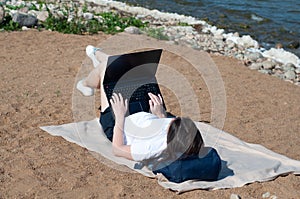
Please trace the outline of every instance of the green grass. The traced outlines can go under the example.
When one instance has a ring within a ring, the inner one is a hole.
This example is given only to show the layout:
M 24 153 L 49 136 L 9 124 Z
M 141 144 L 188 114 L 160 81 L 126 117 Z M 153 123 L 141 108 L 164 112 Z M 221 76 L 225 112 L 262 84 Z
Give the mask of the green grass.
M 153 37 L 160 40 L 169 40 L 169 38 L 163 33 L 164 29 L 162 28 L 150 28 L 148 22 L 144 22 L 134 17 L 129 16 L 123 16 L 120 14 L 112 12 L 94 13 L 95 18 L 89 20 L 79 16 L 78 12 L 79 10 L 78 5 L 74 3 L 69 6 L 65 4 L 59 9 L 64 14 L 60 18 L 56 17 L 50 10 L 47 4 L 43 1 L 38 1 L 38 5 L 33 4 L 28 8 L 31 10 L 35 10 L 40 11 L 45 4 L 49 16 L 43 23 L 41 20 L 36 28 L 39 30 L 45 29 L 59 32 L 67 34 L 95 34 L 101 31 L 108 34 L 114 34 L 119 32 L 123 32 L 125 28 L 130 26 L 134 26 L 143 30 L 148 36 Z M 10 16 L 6 16 L 4 20 L 0 25 L 0 29 L 7 31 L 21 30 L 21 28 L 18 23 L 13 22 Z M 83 12 L 88 12 L 88 3 L 83 3 L 82 8 Z M 179 22 L 178 25 L 183 26 L 187 26 L 188 24 L 183 22 Z M 19 7 L 11 6 L 10 9 L 19 9 Z M 101 20 L 95 19 L 100 16 Z M 72 16 L 72 19 L 68 19 Z
M 148 26 L 148 23 L 145 23 L 140 20 L 133 17 L 124 17 L 118 14 L 112 12 L 96 13 L 93 15 L 97 16 L 101 16 L 102 20 L 98 21 L 98 20 L 94 18 L 89 20 L 83 18 L 78 15 L 78 6 L 75 4 L 69 7 L 65 4 L 60 9 L 64 15 L 60 18 L 55 17 L 48 7 L 48 5 L 42 1 L 39 1 L 38 6 L 32 3 L 29 9 L 34 10 L 40 11 L 44 4 L 48 12 L 49 16 L 44 22 L 39 22 L 39 25 L 37 27 L 39 30 L 44 29 L 55 31 L 67 34 L 95 34 L 101 31 L 108 34 L 113 34 L 124 31 L 125 27 L 134 26 L 140 28 L 144 28 Z M 7 15 L 4 19 L 0 26 L 0 30 L 10 31 L 14 31 L 22 29 L 17 23 L 13 22 L 11 17 Z M 25 6 L 17 6 L 6 5 L 6 8 L 13 10 L 17 10 Z M 82 7 L 84 12 L 88 12 L 88 7 L 86 3 Z M 74 16 L 71 20 L 67 20 L 71 15 Z
M 100 30 L 104 32 L 109 34 L 113 34 L 119 32 L 123 32 L 126 27 L 133 26 L 140 28 L 144 28 L 148 26 L 148 23 L 145 23 L 133 17 L 122 17 L 118 14 L 110 12 L 105 12 L 107 13 L 100 13 L 99 16 L 101 16 L 103 20 L 99 25 L 100 25 Z
M 11 16 L 5 16 L 1 24 L 0 25 L 0 30 L 11 31 L 17 31 L 21 30 L 21 28 L 19 24 L 15 22 L 14 23 Z
M 188 23 L 184 22 L 180 22 L 176 25 L 181 26 L 190 26 Z
M 162 28 L 145 28 L 144 30 L 148 36 L 161 40 L 169 40 L 168 36 L 163 33 L 164 29 L 165 28 L 160 27 Z
M 7 8 L 11 10 L 18 10 L 25 7 L 25 5 L 21 4 L 23 5 L 17 6 L 7 4 L 6 7 Z
M 68 34 L 95 34 L 101 31 L 108 34 L 113 34 L 124 31 L 125 28 L 131 26 L 135 26 L 139 28 L 145 28 L 148 24 L 141 21 L 133 17 L 123 17 L 119 14 L 113 13 L 112 12 L 96 13 L 95 16 L 101 16 L 102 20 L 99 21 L 95 18 L 88 20 L 78 16 L 78 8 L 75 6 L 70 8 L 65 6 L 62 10 L 64 17 L 59 19 L 52 14 L 48 8 L 47 8 L 49 15 L 46 21 L 41 24 L 43 28 Z M 87 13 L 87 6 L 85 3 L 83 6 L 83 10 Z M 67 20 L 71 14 L 75 15 L 72 20 Z

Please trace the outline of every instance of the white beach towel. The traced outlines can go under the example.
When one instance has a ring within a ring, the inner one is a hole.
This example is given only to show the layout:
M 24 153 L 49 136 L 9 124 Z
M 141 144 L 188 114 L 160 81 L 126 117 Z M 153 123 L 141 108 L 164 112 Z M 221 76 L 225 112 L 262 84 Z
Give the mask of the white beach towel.
M 247 143 L 223 131 L 203 123 L 196 122 L 197 126 L 202 133 L 206 146 L 214 147 L 218 152 L 222 160 L 222 168 L 219 176 L 219 180 L 211 182 L 190 180 L 182 183 L 176 183 L 170 182 L 161 176 L 157 177 L 159 184 L 165 188 L 173 190 L 179 193 L 196 189 L 216 189 L 240 187 L 248 183 L 268 181 L 273 179 L 280 175 L 292 173 L 296 174 L 300 174 L 300 161 L 294 160 L 271 151 L 260 145 Z M 112 154 L 112 147 L 111 142 L 107 139 L 97 118 L 93 120 L 66 124 L 55 126 L 45 126 L 40 128 L 54 136 L 61 136 L 68 141 L 79 145 L 89 150 L 100 154 L 104 157 L 120 165 L 125 165 L 131 169 L 148 177 L 156 177 L 153 173 L 145 168 L 139 168 L 139 163 L 122 158 L 116 157 Z

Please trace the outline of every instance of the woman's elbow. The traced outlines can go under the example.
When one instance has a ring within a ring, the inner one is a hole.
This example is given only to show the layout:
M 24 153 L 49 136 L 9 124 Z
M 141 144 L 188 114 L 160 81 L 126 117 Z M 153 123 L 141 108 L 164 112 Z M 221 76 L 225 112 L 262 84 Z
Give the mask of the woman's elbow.
M 118 153 L 119 155 L 118 151 L 119 151 L 116 146 L 112 146 L 112 151 L 113 155 L 118 156 L 119 156 Z
M 114 146 L 113 144 L 112 149 L 113 156 L 114 155 L 120 157 L 122 157 L 122 155 L 123 157 L 122 152 L 119 146 Z
M 113 155 L 120 157 L 123 157 L 130 160 L 133 160 L 132 155 L 131 157 L 130 147 L 126 146 L 122 145 L 124 146 L 113 145 L 112 147 L 112 151 Z

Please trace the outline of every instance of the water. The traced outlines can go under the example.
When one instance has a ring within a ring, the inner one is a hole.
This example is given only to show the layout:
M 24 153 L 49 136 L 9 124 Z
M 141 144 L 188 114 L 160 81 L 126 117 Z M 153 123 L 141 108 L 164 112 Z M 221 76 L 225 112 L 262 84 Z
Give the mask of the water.
M 121 0 L 119 1 L 152 9 L 157 9 L 161 11 L 182 14 L 192 16 L 201 19 L 207 20 L 212 24 L 220 28 L 224 28 L 226 32 L 238 32 L 242 35 L 250 35 L 266 48 L 274 47 L 277 43 L 281 43 L 288 50 L 293 52 L 299 56 L 300 54 L 300 48 L 296 49 L 289 49 L 288 46 L 293 42 L 300 42 L 300 0 L 249 0 L 168 0 Z

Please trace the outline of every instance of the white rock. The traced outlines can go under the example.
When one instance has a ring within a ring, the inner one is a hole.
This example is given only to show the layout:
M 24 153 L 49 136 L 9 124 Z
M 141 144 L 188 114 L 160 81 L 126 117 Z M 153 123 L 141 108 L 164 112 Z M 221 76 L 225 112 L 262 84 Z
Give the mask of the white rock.
M 261 73 L 266 74 L 270 74 L 270 70 L 260 69 L 262 70 L 257 70 Z
M 0 7 L 0 24 L 1 24 L 3 20 L 5 15 L 5 11 L 3 7 L 1 5 Z
M 141 32 L 139 29 L 139 28 L 132 26 L 125 28 L 124 31 L 131 34 L 140 34 Z
M 94 18 L 94 14 L 90 13 L 86 12 L 88 13 L 83 13 L 83 17 L 88 20 L 90 20 Z
M 253 52 L 255 53 L 245 53 L 244 58 L 245 59 L 249 60 L 254 61 L 258 60 L 259 58 L 263 58 L 262 57 L 261 53 L 257 52 Z
M 256 48 L 260 47 L 259 46 L 258 42 L 256 40 L 252 39 L 253 38 L 249 35 L 246 35 L 242 36 L 240 41 L 241 45 L 242 45 L 246 48 L 252 48 L 250 47 Z
M 226 40 L 227 47 L 230 49 L 234 48 L 235 47 L 235 43 L 234 42 L 230 40 Z
M 283 71 L 291 71 L 289 70 L 294 71 L 295 71 L 295 68 L 287 66 L 288 65 L 283 65 L 285 66 L 282 66 Z
M 25 31 L 31 29 L 27 27 L 25 27 L 27 26 L 22 26 L 22 30 Z
M 276 65 L 277 64 L 271 61 L 267 60 L 262 63 L 264 69 L 273 69 Z
M 234 57 L 240 60 L 243 60 L 244 58 L 243 54 L 238 53 L 234 55 Z
M 245 35 L 241 37 L 235 36 L 233 33 L 232 35 L 228 35 L 226 38 L 226 42 L 228 40 L 234 41 L 233 42 L 242 48 L 258 48 L 259 46 L 258 42 L 255 40 L 250 37 L 252 36 L 246 35 Z
M 239 37 L 239 33 L 237 31 L 236 33 L 235 31 L 234 36 Z
M 249 67 L 249 69 L 254 70 L 258 70 L 262 68 L 262 63 L 252 63 Z
M 295 65 L 296 67 L 300 67 L 300 59 L 294 54 L 290 52 L 288 52 L 281 48 L 279 49 L 271 48 L 270 50 L 266 51 L 265 50 L 262 54 L 264 57 L 273 59 L 280 63 L 285 64 L 291 63 Z
M 222 35 L 224 33 L 224 29 L 219 29 L 215 26 L 213 26 L 210 28 L 210 32 L 214 35 Z
M 294 64 L 290 63 L 289 63 L 284 66 L 284 70 L 295 70 L 296 68 Z
M 45 20 L 49 17 L 49 13 L 46 11 L 39 11 L 41 12 L 37 11 L 37 15 L 36 15 L 38 20 L 41 21 L 47 21 Z
M 151 16 L 156 19 L 171 21 L 169 20 L 175 20 L 183 22 L 190 24 L 208 24 L 204 21 L 202 21 L 190 16 L 178 15 L 180 14 L 174 13 L 164 13 L 157 10 L 150 10 L 146 8 L 131 6 L 128 5 L 124 3 L 115 1 L 99 0 L 87 0 L 88 2 L 92 2 L 99 5 L 106 6 L 114 7 L 118 10 L 132 13 L 134 15 L 138 15 Z
M 94 17 L 98 22 L 102 23 L 104 20 L 102 16 L 94 16 Z
M 288 70 L 290 71 L 285 72 L 284 75 L 286 79 L 291 80 L 295 79 L 296 77 L 296 75 L 294 71 Z

